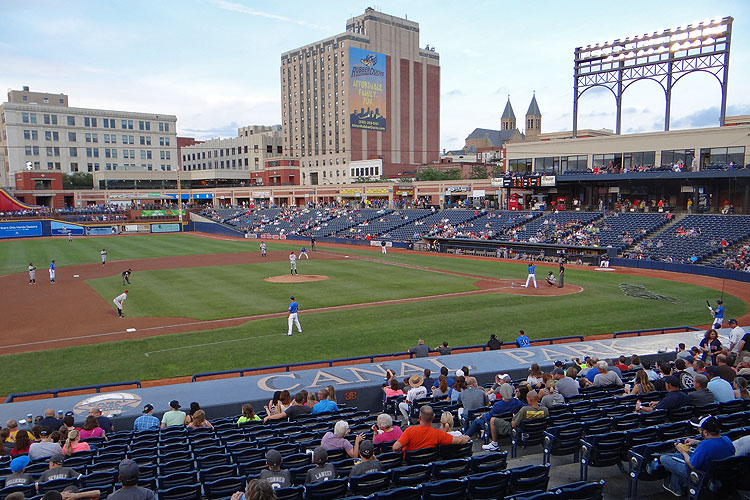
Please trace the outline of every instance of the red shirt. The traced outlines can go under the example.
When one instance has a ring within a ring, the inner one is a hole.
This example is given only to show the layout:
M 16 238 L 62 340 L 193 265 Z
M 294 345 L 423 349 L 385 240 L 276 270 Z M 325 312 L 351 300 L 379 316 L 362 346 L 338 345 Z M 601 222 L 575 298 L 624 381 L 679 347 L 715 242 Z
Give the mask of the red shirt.
M 435 447 L 439 445 L 447 445 L 452 444 L 453 436 L 439 429 L 419 424 L 418 426 L 411 426 L 406 429 L 398 440 L 406 451 Z

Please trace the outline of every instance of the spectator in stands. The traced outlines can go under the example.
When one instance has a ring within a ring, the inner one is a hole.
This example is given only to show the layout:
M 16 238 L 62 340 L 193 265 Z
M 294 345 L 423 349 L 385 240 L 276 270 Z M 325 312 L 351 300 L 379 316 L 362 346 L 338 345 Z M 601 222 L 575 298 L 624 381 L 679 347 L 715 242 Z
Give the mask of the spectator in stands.
M 325 387 L 328 392 L 328 398 L 335 403 L 339 403 L 337 401 L 335 389 L 333 385 L 329 385 Z
M 13 449 L 10 452 L 10 456 L 15 456 L 21 454 L 27 454 L 31 445 L 31 441 L 28 432 L 24 431 L 16 433 Z
M 308 471 L 306 475 L 305 484 L 312 484 L 336 478 L 337 474 L 334 466 L 327 463 L 328 457 L 327 451 L 321 446 L 317 446 L 313 452 L 312 461 L 316 466 Z
M 146 404 L 143 409 L 142 415 L 135 419 L 134 424 L 134 431 L 141 431 L 159 429 L 160 427 L 160 422 L 158 418 L 153 415 L 154 408 L 152 404 Z
M 358 434 L 355 438 L 354 446 L 345 436 L 351 432 L 348 423 L 344 420 L 338 420 L 335 425 L 333 432 L 326 432 L 321 440 L 321 446 L 328 451 L 340 449 L 345 451 L 351 458 L 357 458 L 359 455 L 359 445 L 364 438 L 364 433 Z
M 105 436 L 105 431 L 99 426 L 97 418 L 93 415 L 89 414 L 84 422 L 83 429 L 80 431 L 81 439 L 85 441 L 90 438 L 100 438 Z
M 282 390 L 279 396 L 277 403 L 277 408 L 279 412 L 283 412 L 292 404 L 291 402 L 292 400 L 290 392 L 287 390 Z
M 735 399 L 733 386 L 721 377 L 720 371 L 718 366 L 706 366 L 706 374 L 709 380 L 707 387 L 712 393 L 714 396 L 714 401 L 719 403 L 731 401 Z
M 464 418 L 463 415 L 468 414 L 469 411 L 485 407 L 489 405 L 489 399 L 486 393 L 478 388 L 476 377 L 466 377 L 466 389 L 460 392 L 459 401 L 462 407 L 458 409 L 458 416 L 463 422 Z
M 654 410 L 670 410 L 679 408 L 689 404 L 688 395 L 680 390 L 680 384 L 679 379 L 675 376 L 671 375 L 664 378 L 667 393 L 659 402 L 653 401 L 644 406 L 638 401 L 635 408 L 635 412 L 651 412 Z
M 238 427 L 247 422 L 254 421 L 259 421 L 261 420 L 259 416 L 255 414 L 254 409 L 252 405 L 248 403 L 242 405 L 241 410 L 242 414 L 238 419 L 237 423 Z
M 629 366 L 628 367 L 629 370 L 639 370 L 643 368 L 640 358 L 638 355 L 633 355 L 631 358 L 631 362 Z
M 730 343 L 729 350 L 736 355 L 739 353 L 740 342 L 745 335 L 745 330 L 739 327 L 736 319 L 729 319 L 728 324 L 732 329 L 729 334 Z
M 446 377 L 446 381 L 449 387 L 453 385 L 455 381 L 452 377 L 450 377 L 449 371 L 447 367 L 446 366 L 442 366 L 440 370 L 440 374 Z M 439 383 L 439 379 L 434 382 L 433 387 L 438 387 Z
M 390 386 L 383 387 L 385 397 L 387 398 L 396 397 L 404 395 L 404 392 L 400 389 L 400 385 L 397 379 L 393 377 L 390 382 Z
M 204 410 L 200 409 L 195 412 L 192 417 L 192 421 L 187 425 L 188 430 L 189 429 L 208 428 L 213 429 L 213 426 L 206 418 Z
M 30 461 L 28 456 L 25 455 L 12 459 L 9 466 L 11 474 L 5 477 L 4 487 L 6 488 L 16 486 L 22 486 L 34 484 L 34 477 L 30 474 L 25 472 L 25 468 L 29 465 Z
M 738 366 L 738 375 L 742 375 L 745 376 L 750 375 L 750 355 L 748 355 L 743 357 Z
M 398 425 L 394 426 L 392 418 L 389 414 L 383 413 L 378 415 L 376 424 L 372 426 L 372 428 L 374 435 L 373 443 L 376 444 L 383 442 L 395 441 L 401 436 L 402 432 L 401 428 Z
M 364 440 L 360 445 L 359 454 L 361 461 L 353 467 L 350 473 L 350 476 L 361 476 L 370 472 L 383 471 L 384 469 L 381 463 L 375 456 L 375 448 L 372 441 L 368 440 Z
M 585 367 L 581 370 L 580 374 L 585 381 L 582 380 L 584 387 L 589 384 L 593 384 L 593 380 L 595 376 L 599 373 L 595 364 L 599 361 L 597 357 L 585 357 Z
M 338 411 L 338 406 L 335 401 L 331 400 L 329 390 L 326 388 L 321 388 L 318 392 L 317 396 L 319 401 L 312 409 L 312 414 L 319 414 L 325 412 L 333 412 Z
M 502 341 L 498 340 L 496 336 L 496 334 L 491 334 L 489 339 L 486 345 L 489 349 L 490 350 L 500 350 L 502 346 Z
M 189 409 L 186 413 L 185 422 L 183 423 L 187 426 L 193 421 L 193 417 L 196 412 L 200 410 L 201 410 L 201 408 L 198 402 L 191 402 L 189 408 Z
M 38 481 L 41 483 L 56 479 L 66 479 L 79 478 L 82 476 L 73 469 L 68 467 L 64 467 L 64 456 L 61 454 L 55 454 L 48 460 L 49 464 L 49 468 L 41 474 Z M 112 498 L 111 494 L 108 498 Z
M 594 377 L 593 385 L 597 387 L 617 386 L 621 387 L 624 385 L 622 380 L 615 372 L 609 371 L 609 367 L 607 361 L 599 361 L 597 364 L 597 369 L 599 373 Z
M 527 405 L 521 408 L 513 417 L 510 425 L 514 428 L 518 427 L 522 421 L 539 418 L 545 418 L 549 416 L 548 408 L 539 406 L 539 400 L 538 393 L 532 389 L 526 396 Z
M 52 408 L 45 409 L 45 417 L 38 423 L 41 427 L 49 429 L 50 431 L 57 430 L 62 424 L 62 420 L 57 418 L 55 412 Z
M 268 482 L 274 489 L 290 487 L 293 486 L 293 483 L 290 471 L 281 468 L 283 460 L 282 456 L 275 448 L 267 451 L 265 456 L 266 460 L 266 464 L 268 468 L 261 471 L 258 477 L 259 480 Z
M 452 350 L 449 346 L 447 341 L 444 341 L 441 346 L 437 347 L 436 350 L 441 355 L 450 355 Z
M 89 415 L 93 415 L 97 420 L 99 428 L 100 427 L 104 430 L 105 434 L 114 432 L 114 426 L 111 421 L 109 417 L 103 415 L 102 409 L 96 407 L 89 410 Z
M 675 368 L 672 373 L 680 380 L 680 387 L 682 390 L 689 389 L 693 386 L 693 375 L 686 371 L 687 366 L 685 358 L 679 358 L 675 360 Z
M 164 413 L 161 422 L 161 428 L 176 426 L 183 426 L 185 422 L 186 416 L 185 412 L 180 411 L 181 406 L 177 400 L 172 400 L 169 404 L 170 410 Z
M 708 378 L 704 375 L 698 374 L 693 377 L 693 386 L 696 390 L 688 393 L 689 403 L 694 406 L 703 406 L 714 402 L 714 396 L 712 392 L 708 390 L 707 386 L 708 384 Z
M 6 441 L 10 442 L 14 442 L 19 431 L 18 427 L 18 421 L 11 419 L 6 422 L 6 426 L 9 430 L 9 436 Z M 29 441 L 33 438 L 26 430 L 21 430 L 20 432 L 28 435 Z M 447 368 L 446 371 L 447 373 Z
M 545 387 L 539 391 L 539 395 L 541 399 L 540 405 L 549 408 L 553 406 L 561 404 L 565 404 L 565 399 L 562 395 L 557 392 L 556 388 L 556 384 L 554 380 L 549 380 L 545 382 Z
M 665 381 L 668 376 L 672 375 L 672 368 L 669 362 L 665 360 L 663 360 L 658 363 L 658 367 L 661 377 L 652 382 L 656 390 L 662 392 L 667 390 Z
M 419 339 L 417 345 L 408 349 L 409 354 L 414 354 L 414 357 L 419 358 L 429 357 L 430 347 L 425 344 L 423 339 Z
M 462 432 L 453 430 L 454 424 L 454 419 L 452 413 L 449 411 L 444 411 L 441 415 L 439 428 L 449 434 L 453 436 L 462 436 Z
M 469 441 L 469 436 L 464 435 L 458 436 L 453 436 L 447 433 L 442 430 L 433 428 L 432 424 L 434 417 L 434 412 L 431 406 L 427 405 L 423 405 L 420 409 L 419 416 L 419 425 L 415 426 L 411 426 L 405 430 L 398 440 L 393 444 L 393 451 L 397 452 L 403 450 L 407 451 L 425 448 L 437 447 L 438 445 L 459 444 L 463 444 Z
M 399 410 L 404 418 L 404 425 L 407 426 L 410 424 L 410 420 L 409 413 L 414 402 L 418 399 L 427 397 L 427 392 L 423 385 L 423 379 L 421 376 L 414 374 L 409 379 L 409 386 L 411 387 L 407 393 L 405 401 L 399 403 Z
M 69 432 L 68 437 L 62 450 L 64 456 L 69 456 L 76 452 L 85 451 L 90 451 L 90 447 L 89 443 L 83 442 L 80 441 L 80 432 L 74 429 Z
M 118 466 L 118 476 L 121 483 L 122 487 L 107 497 L 110 500 L 131 500 L 135 499 L 142 500 L 157 500 L 154 492 L 146 488 L 137 485 L 139 476 L 139 467 L 137 463 L 130 459 L 123 459 Z
M 511 384 L 503 384 L 499 389 L 499 393 L 500 399 L 496 400 L 489 412 L 475 419 L 474 421 L 466 432 L 466 436 L 471 436 L 482 427 L 486 424 L 489 424 L 492 442 L 485 446 L 486 450 L 493 451 L 499 449 L 498 438 L 510 434 L 510 427 L 506 428 L 505 423 L 501 422 L 505 417 L 508 417 L 520 410 L 524 405 L 521 400 L 513 397 L 513 389 Z
M 313 409 L 315 405 L 319 402 L 316 394 L 314 391 L 310 391 L 307 395 L 306 401 L 306 405 L 310 408 Z
M 670 474 L 665 481 L 664 488 L 675 496 L 684 496 L 690 483 L 689 476 L 691 470 L 706 471 L 714 460 L 720 460 L 734 455 L 735 451 L 731 441 L 728 437 L 720 435 L 720 423 L 714 416 L 707 416 L 700 419 L 693 419 L 692 424 L 699 429 L 702 440 L 686 439 L 681 443 L 674 445 L 679 453 L 661 456 L 660 461 L 662 465 Z M 689 453 L 690 446 L 695 446 L 695 451 Z
M 639 370 L 636 374 L 632 389 L 628 390 L 628 386 L 625 386 L 625 395 L 637 395 L 646 394 L 654 392 L 654 388 L 649 380 L 647 375 L 644 370 Z
M 431 389 L 435 380 L 431 377 L 431 370 L 429 369 L 424 369 L 423 376 L 423 385 L 428 391 L 428 393 Z
M 561 368 L 555 368 L 552 372 L 553 379 L 555 380 L 555 384 L 556 392 L 563 396 L 566 400 L 580 393 L 580 386 L 576 379 L 577 371 L 575 367 L 569 367 L 566 375 Z
M 62 453 L 62 450 L 59 444 L 53 442 L 51 438 L 51 431 L 46 428 L 42 428 L 39 432 L 39 441 L 31 444 L 28 452 L 29 458 L 33 461 L 38 461 L 44 458 L 47 458 L 53 455 Z
M 527 381 L 531 387 L 536 388 L 542 387 L 544 382 L 543 377 L 543 372 L 538 364 L 533 363 L 528 370 L 529 374 L 527 378 Z
M 728 364 L 728 357 L 724 354 L 718 354 L 716 357 L 716 365 L 719 371 L 720 377 L 730 383 L 733 383 L 736 377 L 736 372 L 733 367 Z
M 614 365 L 622 371 L 626 371 L 630 369 L 627 363 L 626 357 L 622 354 Z
M 440 375 L 437 382 L 438 386 L 432 388 L 432 393 L 431 395 L 434 401 L 445 399 L 447 399 L 449 396 L 450 387 L 448 385 L 447 379 L 445 375 Z
M 279 407 L 279 400 L 281 396 L 281 391 L 275 391 L 271 399 L 268 404 L 264 407 L 267 415 L 273 415 L 280 412 Z
M 742 377 L 736 377 L 735 382 L 734 380 L 733 386 L 735 389 L 734 393 L 736 399 L 750 399 L 750 392 L 748 392 L 748 382 L 746 378 Z
M 467 388 L 465 376 L 461 375 L 457 376 L 453 385 L 449 390 L 449 398 L 452 405 L 458 403 L 460 397 L 463 390 Z M 463 373 L 460 369 L 456 373 Z
M 264 423 L 274 420 L 278 420 L 286 418 L 293 420 L 302 415 L 308 415 L 312 413 L 312 409 L 305 405 L 305 396 L 301 393 L 297 393 L 295 397 L 292 405 L 282 412 L 271 415 L 267 415 L 263 420 Z M 317 407 L 319 403 L 315 405 Z
M 722 346 L 715 329 L 708 329 L 705 334 L 699 345 L 699 347 L 702 353 L 702 360 L 708 364 L 715 365 L 715 358 L 722 350 Z
M 520 348 L 529 347 L 531 346 L 529 337 L 525 334 L 524 330 L 519 330 L 519 332 L 515 341 L 516 346 Z
M 683 343 L 679 343 L 678 345 L 676 357 L 679 358 L 685 358 L 689 356 L 691 356 L 691 352 L 686 350 L 686 345 Z

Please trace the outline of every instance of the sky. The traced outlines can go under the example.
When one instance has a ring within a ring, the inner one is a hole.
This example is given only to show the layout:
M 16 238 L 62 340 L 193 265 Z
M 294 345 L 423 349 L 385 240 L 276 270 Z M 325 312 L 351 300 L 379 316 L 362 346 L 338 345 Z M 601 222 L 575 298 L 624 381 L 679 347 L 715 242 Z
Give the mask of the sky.
M 475 127 L 500 129 L 500 117 L 509 94 L 520 127 L 534 91 L 543 116 L 542 133 L 572 129 L 573 52 L 576 47 L 728 15 L 734 16 L 728 90 L 728 115 L 750 114 L 750 0 L 679 0 L 612 2 L 541 0 L 532 2 L 504 1 L 384 1 L 258 2 L 247 0 L 65 0 L 1 0 L 0 89 L 18 89 L 27 84 L 31 90 L 69 94 L 71 106 L 169 114 L 178 117 L 178 134 L 201 139 L 236 136 L 238 126 L 280 124 L 280 53 L 345 31 L 346 20 L 371 6 L 386 13 L 407 18 L 420 24 L 420 46 L 433 45 L 441 58 L 441 148 L 458 150 Z M 718 80 L 704 72 L 685 77 L 673 88 L 672 129 L 718 126 L 720 95 Z M 664 92 L 654 82 L 637 82 L 623 96 L 623 134 L 662 130 L 664 120 Z M 579 102 L 579 129 L 615 128 L 615 101 L 606 91 L 586 93 Z

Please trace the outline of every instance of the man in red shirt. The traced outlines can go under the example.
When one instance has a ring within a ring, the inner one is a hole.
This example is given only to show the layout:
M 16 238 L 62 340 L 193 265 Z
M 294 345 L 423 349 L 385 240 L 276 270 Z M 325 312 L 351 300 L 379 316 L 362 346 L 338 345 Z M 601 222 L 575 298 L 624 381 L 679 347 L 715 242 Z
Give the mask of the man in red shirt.
M 470 437 L 466 435 L 454 436 L 432 426 L 432 422 L 434 417 L 434 411 L 430 405 L 425 405 L 420 408 L 419 417 L 419 425 L 415 426 L 411 426 L 405 430 L 401 436 L 393 445 L 393 451 L 396 452 L 403 450 L 408 451 L 426 448 L 437 447 L 438 445 L 463 444 L 469 441 Z

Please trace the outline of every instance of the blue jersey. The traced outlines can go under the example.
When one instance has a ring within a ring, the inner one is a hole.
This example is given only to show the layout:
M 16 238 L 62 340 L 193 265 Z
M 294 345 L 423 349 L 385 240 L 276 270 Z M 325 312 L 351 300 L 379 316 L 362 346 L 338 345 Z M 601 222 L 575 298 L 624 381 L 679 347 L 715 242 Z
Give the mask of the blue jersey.
M 292 313 L 297 313 L 299 307 L 297 302 L 296 301 L 292 301 L 289 305 L 289 312 Z
M 720 305 L 716 307 L 714 311 L 715 318 L 723 318 L 724 316 L 724 306 L 722 305 Z
M 521 336 L 519 336 L 515 341 L 517 347 L 530 347 L 530 339 L 525 335 Z
M 55 270 L 55 264 L 56 263 L 52 262 L 50 263 L 50 267 L 48 267 L 52 270 Z
M 529 275 L 533 275 L 535 274 L 535 270 L 536 266 L 534 265 L 532 265 L 528 267 L 528 273 Z
M 302 253 L 306 253 L 306 248 L 304 247 L 302 247 L 300 252 Z

